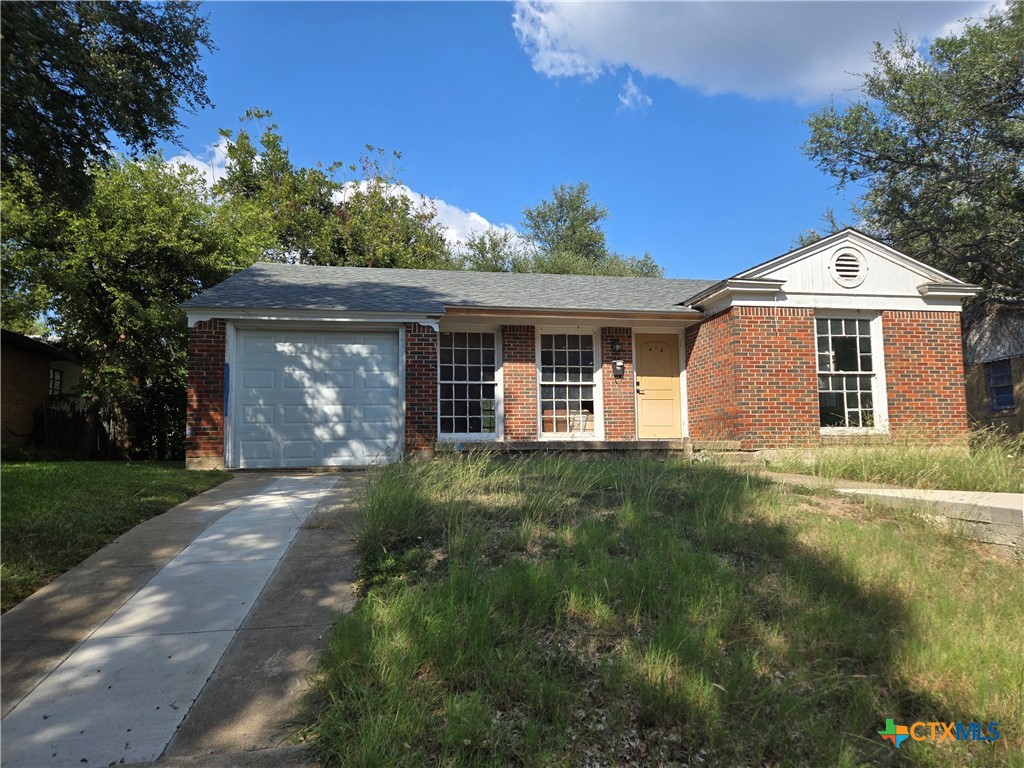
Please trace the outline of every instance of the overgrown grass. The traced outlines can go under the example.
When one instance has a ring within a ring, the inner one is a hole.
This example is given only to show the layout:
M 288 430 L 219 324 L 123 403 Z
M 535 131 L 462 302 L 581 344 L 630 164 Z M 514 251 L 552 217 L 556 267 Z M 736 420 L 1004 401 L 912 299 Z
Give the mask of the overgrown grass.
M 0 554 L 2 558 L 2 609 L 7 610 L 132 527 L 229 478 L 229 473 L 186 471 L 180 463 L 63 462 L 5 462 L 0 469 Z
M 1011 764 L 1020 755 L 1024 690 L 1024 641 L 1021 630 L 1023 570 L 912 516 L 783 487 L 717 466 L 643 460 L 584 461 L 549 457 L 508 460 L 473 455 L 386 467 L 367 486 L 361 535 L 363 596 L 354 613 L 337 622 L 314 687 L 315 723 L 307 733 L 327 765 L 712 765 Z M 907 743 L 898 753 L 875 734 L 889 717 L 907 725 L 915 721 L 1000 721 L 1003 739 L 995 743 Z
M 1024 436 L 1011 437 L 991 431 L 984 431 L 973 434 L 969 449 L 951 446 L 932 446 L 918 442 L 872 446 L 832 446 L 807 452 L 784 453 L 770 464 L 770 469 L 811 474 L 832 479 L 840 478 L 893 484 L 916 488 L 997 492 L 1024 492 Z

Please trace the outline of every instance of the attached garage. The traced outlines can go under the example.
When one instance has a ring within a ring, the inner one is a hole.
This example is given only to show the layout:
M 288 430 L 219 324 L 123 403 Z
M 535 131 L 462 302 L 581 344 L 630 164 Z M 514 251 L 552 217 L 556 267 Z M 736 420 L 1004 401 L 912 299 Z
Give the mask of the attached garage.
M 230 432 L 228 465 L 246 469 L 336 466 L 356 466 L 393 461 L 401 455 L 403 430 L 399 340 L 398 331 L 366 331 L 327 332 L 238 329 L 235 334 L 233 364 L 228 367 L 229 389 L 227 413 Z

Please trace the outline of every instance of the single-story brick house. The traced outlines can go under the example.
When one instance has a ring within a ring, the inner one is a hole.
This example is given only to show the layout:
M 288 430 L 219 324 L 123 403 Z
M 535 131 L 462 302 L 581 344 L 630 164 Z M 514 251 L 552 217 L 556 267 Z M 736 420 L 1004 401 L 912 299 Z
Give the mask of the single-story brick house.
M 850 228 L 721 281 L 323 267 L 258 263 L 187 302 L 190 348 L 187 438 L 188 464 L 195 467 L 264 468 L 369 464 L 448 443 L 501 443 L 522 447 L 681 445 L 687 440 L 723 440 L 744 449 L 805 445 L 864 436 L 923 435 L 939 439 L 960 439 L 967 431 L 960 321 L 961 302 L 978 289 L 906 256 Z

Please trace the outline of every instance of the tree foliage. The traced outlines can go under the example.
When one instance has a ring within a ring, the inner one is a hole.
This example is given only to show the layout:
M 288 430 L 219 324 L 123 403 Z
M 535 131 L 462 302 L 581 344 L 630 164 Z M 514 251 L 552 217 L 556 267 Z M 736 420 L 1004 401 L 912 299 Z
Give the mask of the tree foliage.
M 222 197 L 224 206 L 240 218 L 258 221 L 272 235 L 273 245 L 262 255 L 265 260 L 316 263 L 328 258 L 333 236 L 332 227 L 333 199 L 337 186 L 328 170 L 320 166 L 306 168 L 294 166 L 276 124 L 265 125 L 255 141 L 248 127 L 248 123 L 261 123 L 271 113 L 250 109 L 242 119 L 247 125 L 235 134 L 223 128 L 219 133 L 226 140 L 227 172 L 215 186 L 215 191 Z
M 328 166 L 298 167 L 292 162 L 277 125 L 267 124 L 260 129 L 259 139 L 254 139 L 248 124 L 235 134 L 222 129 L 221 134 L 227 141 L 227 175 L 215 186 L 226 206 L 243 216 L 264 216 L 277 242 L 263 257 L 267 259 L 319 265 L 449 269 L 457 267 L 432 204 L 415 198 L 387 164 L 388 153 L 369 144 L 359 164 L 348 165 L 347 170 L 360 177 L 347 181 L 338 181 L 335 175 L 345 167 L 338 162 Z M 243 119 L 246 123 L 263 122 L 271 113 L 251 109 Z M 396 162 L 401 155 L 391 153 Z
M 608 217 L 607 209 L 590 200 L 589 186 L 585 181 L 575 184 L 563 184 L 553 189 L 551 200 L 543 200 L 535 206 L 524 208 L 523 228 L 541 252 L 554 256 L 561 254 L 571 254 L 587 263 L 598 264 L 609 256 L 601 223 Z
M 852 182 L 863 182 L 867 188 L 856 211 L 863 219 L 865 228 L 905 252 L 965 280 L 982 285 L 990 297 L 1024 300 L 1024 3 L 1015 0 L 981 22 L 966 26 L 962 32 L 934 39 L 926 56 L 902 33 L 889 50 L 876 43 L 873 69 L 862 77 L 861 98 L 841 110 L 831 104 L 808 119 L 811 134 L 804 151 L 842 187 Z
M 431 201 L 414 198 L 410 190 L 400 182 L 395 171 L 385 161 L 387 154 L 382 148 L 367 145 L 359 166 L 362 179 L 342 184 L 338 203 L 335 209 L 336 229 L 330 260 L 319 263 L 356 266 L 443 269 L 456 269 L 461 265 L 453 254 Z M 394 151 L 391 156 L 396 163 L 402 155 Z
M 89 398 L 92 418 L 111 413 L 134 428 L 128 442 L 139 454 L 169 456 L 182 448 L 187 368 L 187 333 L 184 313 L 179 304 L 252 262 L 270 241 L 214 204 L 201 176 L 191 168 L 171 168 L 154 155 L 139 162 L 120 159 L 93 171 L 93 193 L 85 205 L 72 211 L 47 203 L 31 176 L 25 173 L 17 184 L 5 182 L 3 190 L 4 321 L 25 287 L 30 285 L 34 300 L 23 302 L 32 312 L 44 308 L 51 329 L 84 356 L 83 394 Z
M 30 172 L 43 192 L 57 195 L 66 202 L 81 201 L 89 187 L 89 166 L 109 160 L 109 133 L 116 134 L 128 148 L 149 153 L 159 142 L 176 140 L 180 106 L 192 111 L 210 104 L 205 91 L 206 77 L 200 66 L 203 48 L 212 48 L 207 22 L 198 12 L 198 3 L 178 2 L 157 3 L 60 0 L 56 2 L 0 2 L 0 32 L 2 36 L 0 108 L 2 115 L 2 169 L 5 175 L 20 167 Z
M 589 187 L 586 181 L 554 187 L 551 199 L 524 209 L 523 235 L 505 229 L 493 228 L 470 237 L 463 252 L 465 266 L 474 270 L 651 277 L 659 277 L 664 273 L 647 253 L 641 257 L 623 256 L 609 249 L 601 224 L 608 216 L 607 209 L 591 201 Z
M 531 272 L 531 251 L 526 242 L 516 230 L 491 226 L 485 230 L 471 234 L 463 245 L 462 256 L 464 268 L 476 271 L 493 272 Z

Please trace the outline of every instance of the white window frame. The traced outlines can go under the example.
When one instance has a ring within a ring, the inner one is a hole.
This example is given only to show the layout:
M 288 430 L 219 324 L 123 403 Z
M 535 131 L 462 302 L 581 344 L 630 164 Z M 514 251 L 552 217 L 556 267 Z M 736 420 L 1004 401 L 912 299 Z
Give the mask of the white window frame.
M 603 396 L 603 378 L 601 374 L 603 362 L 601 358 L 601 327 L 535 326 L 535 385 L 536 407 L 536 433 L 540 441 L 587 441 L 604 440 Z M 580 433 L 560 432 L 543 433 L 543 410 L 541 392 L 541 339 L 542 335 L 590 335 L 593 341 L 594 360 L 592 376 L 592 382 L 594 390 L 594 431 Z
M 885 365 L 884 342 L 881 313 L 858 310 L 835 311 L 815 310 L 813 319 L 815 379 L 819 374 L 817 354 L 818 335 L 817 330 L 817 320 L 868 320 L 872 362 L 872 396 L 875 425 L 870 427 L 819 427 L 822 436 L 860 435 L 880 435 L 889 433 L 889 424 L 887 404 L 887 387 Z M 820 389 L 816 389 L 816 395 L 820 395 Z
M 437 382 L 436 397 L 437 409 L 435 430 L 438 442 L 468 442 L 499 441 L 503 440 L 504 430 L 504 417 L 502 342 L 500 326 L 490 327 L 482 327 L 478 325 L 464 325 L 446 326 L 439 329 L 437 335 Z M 495 431 L 491 433 L 441 433 L 441 376 L 440 343 L 442 333 L 494 333 L 495 357 Z

